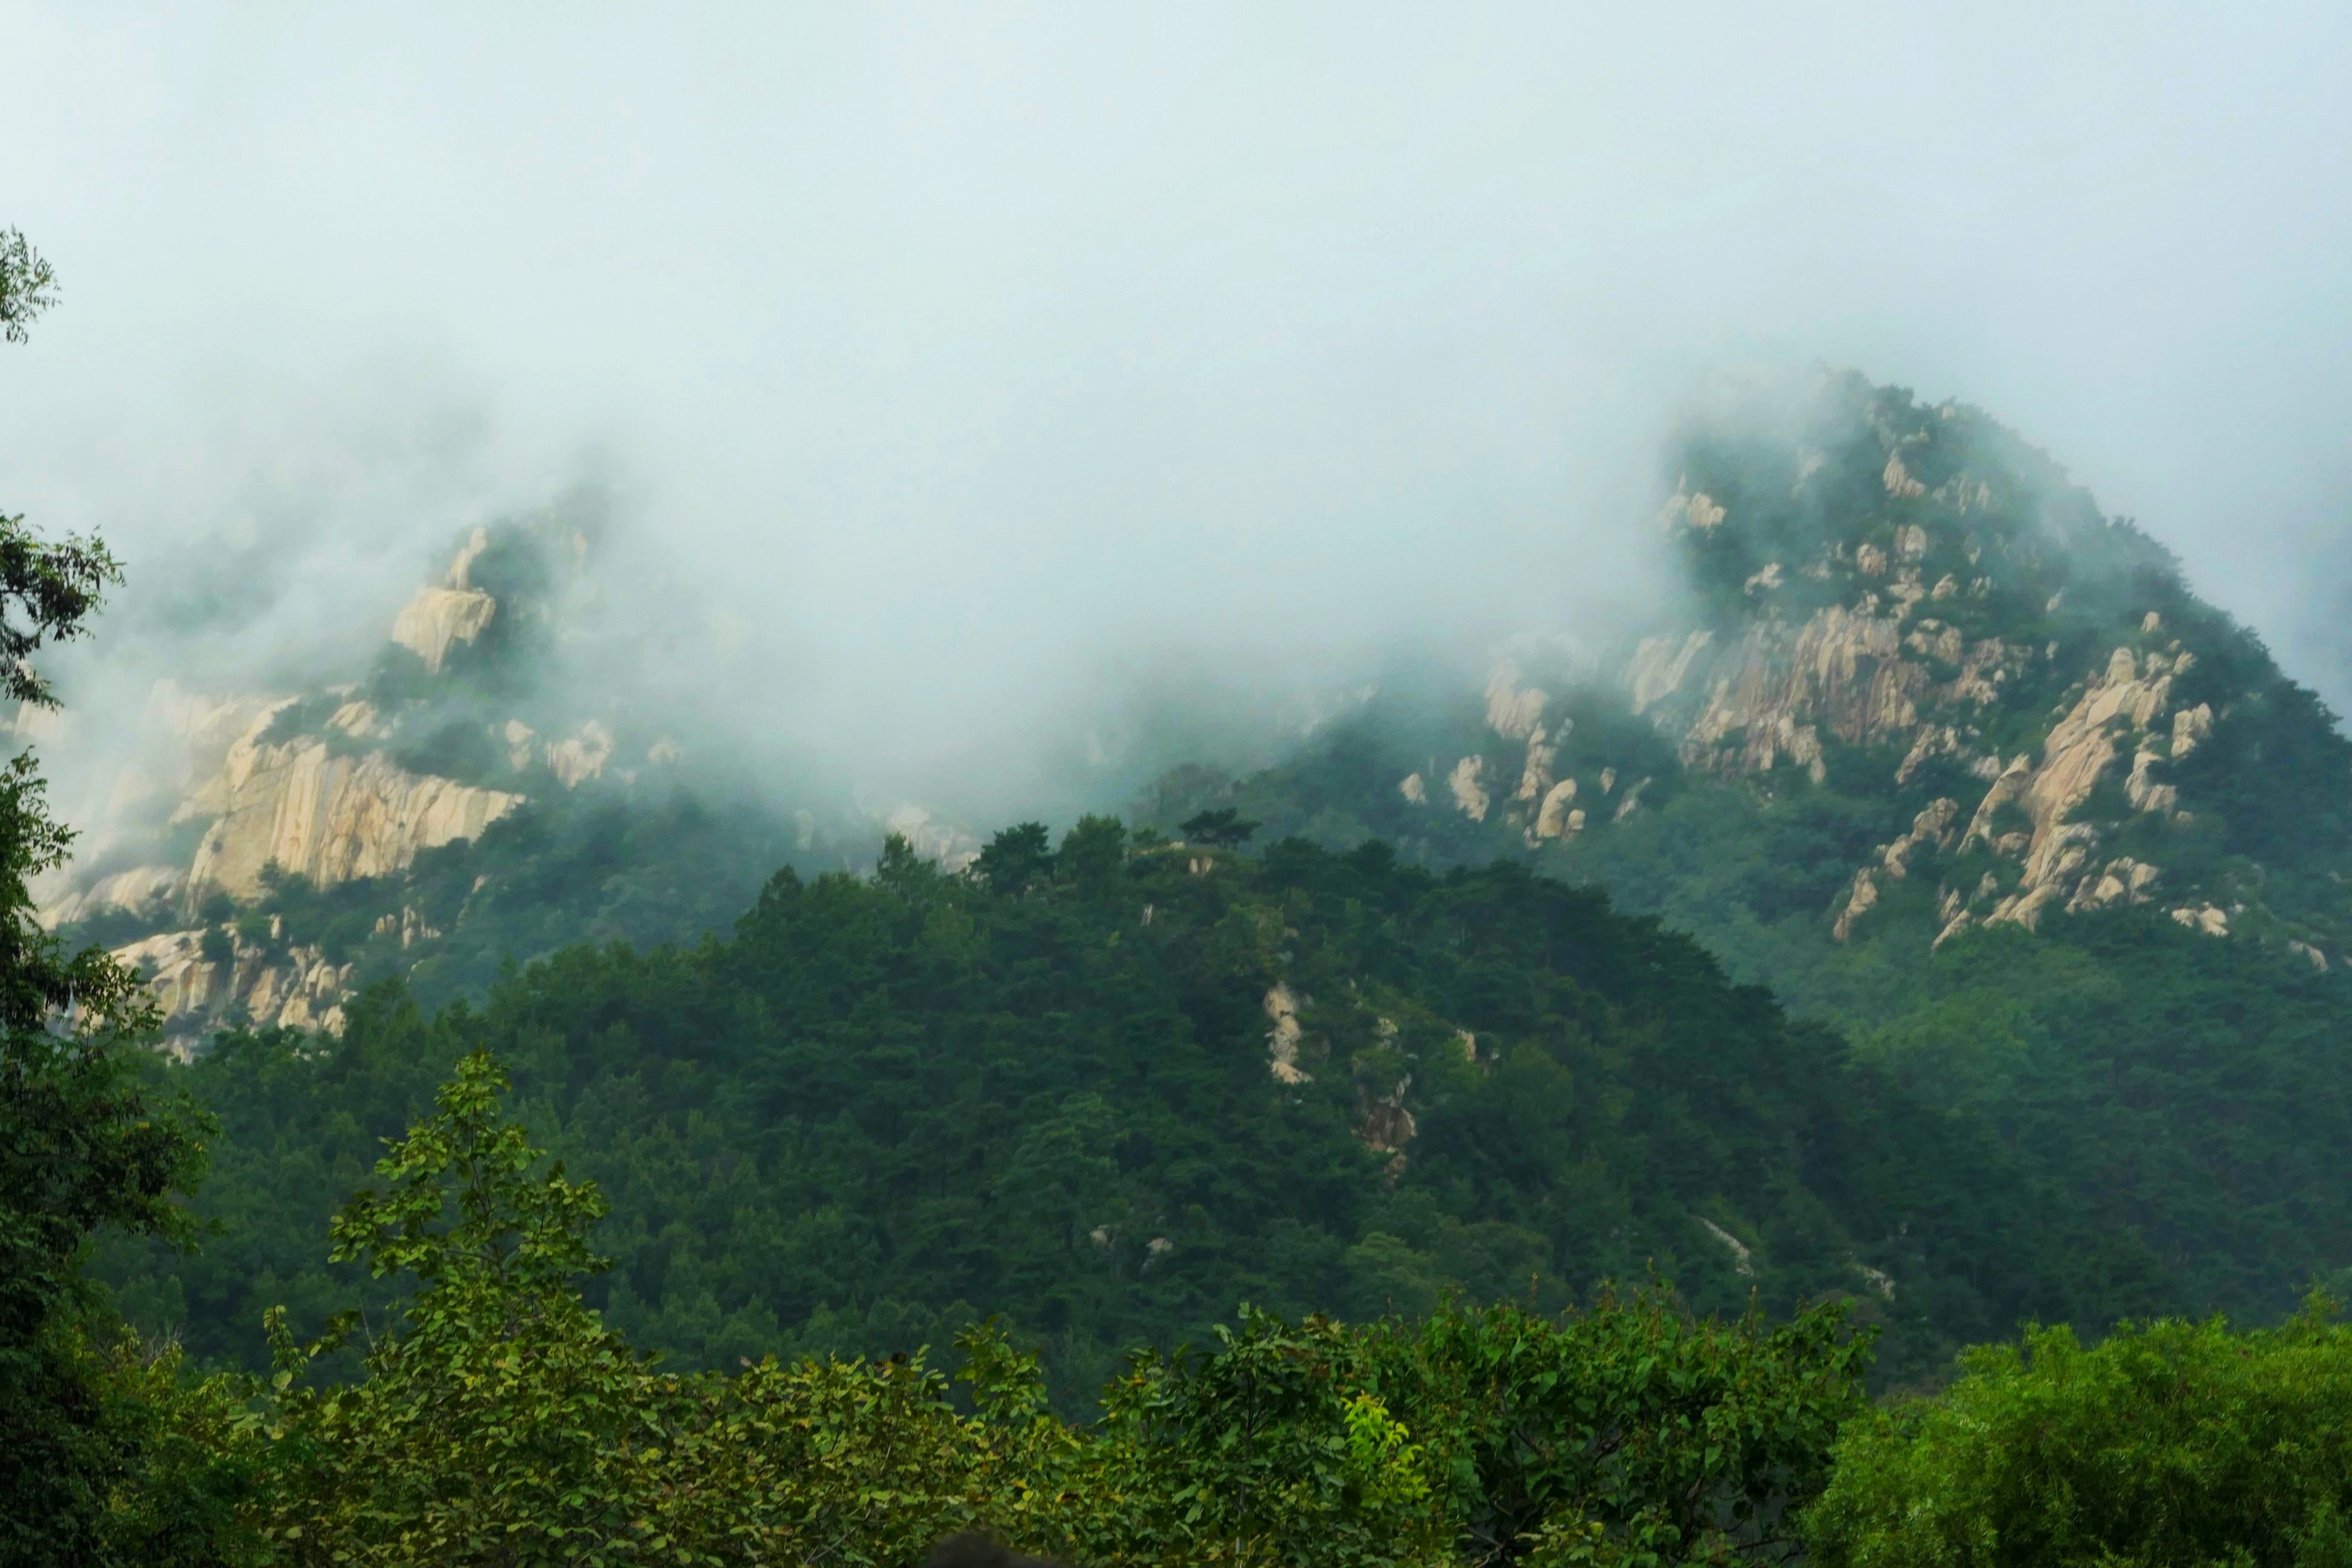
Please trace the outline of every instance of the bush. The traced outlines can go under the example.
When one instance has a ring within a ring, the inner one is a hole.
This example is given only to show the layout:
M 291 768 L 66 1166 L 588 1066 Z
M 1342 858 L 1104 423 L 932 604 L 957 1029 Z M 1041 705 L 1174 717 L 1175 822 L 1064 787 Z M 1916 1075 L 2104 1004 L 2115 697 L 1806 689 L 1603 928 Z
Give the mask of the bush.
M 2352 1561 L 2352 1331 L 2330 1321 L 2336 1304 L 2315 1295 L 2300 1316 L 2278 1329 L 2233 1333 L 2221 1320 L 2126 1325 L 2088 1351 L 2066 1327 L 2030 1330 L 2019 1342 L 1969 1352 L 1964 1376 L 1937 1399 L 1908 1402 L 1873 1415 L 1840 1439 L 1833 1482 L 1803 1522 L 1811 1552 L 1822 1568 L 1902 1568 L 1943 1563 L 1981 1568 L 2095 1563 L 2118 1568 L 2231 1563 L 2312 1567 Z

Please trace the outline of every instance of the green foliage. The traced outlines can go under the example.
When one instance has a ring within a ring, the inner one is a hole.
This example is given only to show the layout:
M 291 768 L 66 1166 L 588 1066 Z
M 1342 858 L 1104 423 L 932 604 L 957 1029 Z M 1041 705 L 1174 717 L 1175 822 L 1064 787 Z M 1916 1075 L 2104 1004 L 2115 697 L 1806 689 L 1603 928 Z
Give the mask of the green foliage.
M 1187 840 L 1212 847 L 1231 848 L 1239 847 L 1254 835 L 1260 824 L 1240 820 L 1236 808 L 1223 807 L 1204 810 L 1181 822 L 1180 830 Z
M 1788 1511 L 1816 1495 L 1833 1425 L 1856 1405 L 1869 1337 L 1846 1334 L 1835 1310 L 1814 1310 L 1783 1329 L 1695 1321 L 1657 1294 L 1549 1321 L 1517 1309 L 1443 1311 L 1423 1325 L 1292 1321 L 1246 1308 L 1203 1349 L 1136 1354 L 1089 1426 L 1068 1426 L 1050 1413 L 1038 1363 L 991 1321 L 961 1336 L 962 1402 L 920 1352 L 876 1361 L 747 1362 L 740 1373 L 672 1373 L 633 1352 L 576 1294 L 601 1198 L 551 1169 L 501 1112 L 499 1069 L 477 1054 L 437 1092 L 436 1108 L 377 1166 L 387 1190 L 356 1197 L 333 1224 L 337 1252 L 415 1283 L 395 1320 L 372 1337 L 360 1382 L 311 1387 L 301 1374 L 327 1346 L 297 1347 L 276 1315 L 277 1390 L 256 1425 L 203 1429 L 223 1453 L 261 1470 L 241 1515 L 269 1559 L 296 1563 L 910 1562 L 939 1534 L 973 1528 L 1089 1563 L 1376 1564 L 1589 1561 L 1667 1564 L 1780 1549 Z
M 116 1500 L 150 1468 L 157 1410 L 142 1394 L 143 1371 L 82 1276 L 83 1253 L 93 1236 L 109 1227 L 171 1244 L 184 1240 L 190 1227 L 173 1198 L 188 1192 L 202 1166 L 199 1121 L 150 1092 L 140 1058 L 153 1020 L 132 973 L 94 946 L 73 953 L 35 921 L 30 879 L 63 862 L 72 836 L 48 815 L 36 760 L 26 751 L 0 769 L 0 1564 L 117 1561 L 133 1536 L 172 1533 L 173 1508 L 126 1513 Z M 47 543 L 0 516 L 0 694 L 21 702 L 54 708 L 53 694 L 28 660 L 39 647 L 76 637 L 119 572 L 98 540 Z M 47 301 L 48 272 L 13 230 L 0 239 L 0 316 L 12 341 Z
M 1694 1321 L 1661 1295 L 1602 1293 L 1589 1311 L 1549 1321 L 1507 1303 L 1481 1312 L 1447 1309 L 1418 1325 L 1391 1324 L 1384 1384 L 1399 1410 L 1410 1412 L 1447 1486 L 1464 1553 L 1472 1561 L 1511 1560 L 1525 1542 L 1530 1563 L 1663 1563 L 1698 1561 L 1790 1559 L 1797 1550 L 1790 1511 L 1818 1494 L 1826 1479 L 1829 1445 L 1843 1422 L 1860 1411 L 1873 1335 L 1852 1332 L 1841 1308 L 1816 1305 L 1770 1327 L 1753 1310 L 1736 1322 Z
M 2233 1333 L 2221 1320 L 2129 1325 L 2089 1350 L 2066 1328 L 2031 1329 L 2018 1342 L 1969 1352 L 1964 1376 L 1935 1401 L 1900 1403 L 1853 1426 L 1838 1443 L 1834 1481 L 1803 1521 L 1812 1560 L 1828 1568 L 1967 1563 L 1978 1568 L 2078 1562 L 2161 1568 L 2229 1563 L 2316 1568 L 2352 1560 L 2352 1330 L 2330 1321 L 2335 1305 L 2318 1298 L 2282 1328 Z
M 29 244 L 20 229 L 0 229 L 0 335 L 12 343 L 26 342 L 28 326 L 56 301 L 56 281 L 53 268 Z
M 1966 783 L 1924 772 L 1904 790 L 1874 790 L 1860 762 L 1824 783 L 1693 781 L 1668 756 L 1645 759 L 1662 773 L 1629 817 L 1531 854 L 1517 827 L 1403 802 L 1394 783 L 1433 753 L 1459 754 L 1483 732 L 1479 705 L 1463 700 L 1443 729 L 1393 729 L 1380 711 L 1239 787 L 1232 799 L 1278 832 L 1301 832 L 1346 812 L 1355 826 L 1330 840 L 1343 849 L 1377 831 L 1433 870 L 1507 853 L 1533 872 L 1603 888 L 1619 906 L 1693 934 L 1738 980 L 1768 981 L 1790 1013 L 1837 1026 L 1863 1067 L 1888 1076 L 1910 1101 L 2000 1139 L 2013 1181 L 2075 1240 L 2033 1259 L 2048 1317 L 2097 1324 L 2166 1311 L 2229 1311 L 2250 1320 L 2284 1317 L 2306 1280 L 2352 1261 L 2352 1191 L 2331 1176 L 2336 1151 L 2352 1144 L 2352 1098 L 2336 1047 L 2352 1016 L 2352 980 L 2262 941 L 2215 941 L 2176 924 L 2162 905 L 2046 917 L 2038 930 L 1978 928 L 1937 946 L 1938 880 L 1964 886 L 2006 867 L 1990 855 L 1879 888 L 1879 906 L 1845 943 L 1833 941 L 1829 920 L 1854 873 L 1940 795 L 1964 795 Z M 1622 702 L 1580 692 L 1559 767 L 1594 794 L 1602 761 L 1622 752 Z M 2325 862 L 2263 871 L 2273 897 L 2309 883 L 2336 889 Z M 2166 877 L 2197 875 L 2193 843 L 2164 846 Z M 2005 1333 L 1990 1318 L 1968 1335 Z
M 1001 895 L 1019 894 L 1052 876 L 1055 863 L 1049 831 L 1043 823 L 1028 822 L 1000 831 L 982 851 L 972 868 L 974 875 L 992 891 Z
M 1241 1299 L 1288 1316 L 1428 1311 L 1452 1289 L 1556 1308 L 1607 1279 L 1673 1278 L 1700 1310 L 1739 1313 L 1754 1289 L 1769 1312 L 1838 1293 L 1886 1330 L 1886 1365 L 1907 1377 L 2031 1313 L 2094 1315 L 2071 1270 L 2088 1247 L 1969 1119 L 1935 1116 L 1824 1030 L 1791 1025 L 1763 992 L 1732 986 L 1697 947 L 1587 892 L 1503 867 L 1433 878 L 1373 845 L 1341 857 L 1294 840 L 1255 860 L 1124 847 L 1107 820 L 1076 830 L 1045 871 L 1028 837 L 1021 897 L 938 869 L 894 842 L 874 878 L 777 876 L 728 942 L 686 950 L 572 949 L 499 982 L 486 1007 L 428 1011 L 389 990 L 354 1003 L 342 1038 L 229 1032 L 190 1067 L 167 1069 L 223 1120 L 200 1209 L 220 1232 L 198 1258 L 121 1243 L 105 1259 L 123 1310 L 209 1360 L 252 1364 L 249 1324 L 275 1302 L 308 1334 L 344 1308 L 388 1309 L 387 1289 L 316 1254 L 331 1194 L 362 1183 L 382 1142 L 428 1104 L 443 1066 L 484 1043 L 512 1066 L 519 1092 L 549 1144 L 609 1195 L 614 1269 L 589 1290 L 611 1323 L 690 1369 L 775 1352 L 879 1354 L 946 1341 L 984 1310 L 1043 1337 L 1056 1405 L 1083 1408 L 1127 1346 L 1198 1340 Z M 1269 995 L 1296 1004 L 1297 1082 L 1269 1072 Z

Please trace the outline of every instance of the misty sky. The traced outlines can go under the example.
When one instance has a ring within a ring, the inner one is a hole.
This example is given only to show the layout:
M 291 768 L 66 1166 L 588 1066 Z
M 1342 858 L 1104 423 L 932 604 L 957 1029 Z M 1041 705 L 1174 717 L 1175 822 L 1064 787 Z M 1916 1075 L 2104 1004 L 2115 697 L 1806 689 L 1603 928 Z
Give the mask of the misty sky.
M 1041 713 L 1101 671 L 1180 656 L 1323 677 L 1401 637 L 1471 644 L 1643 593 L 1660 433 L 1693 380 L 1719 363 L 1829 362 L 1992 409 L 2184 556 L 2200 588 L 2262 629 L 2294 672 L 2352 707 L 2352 5 L 2314 5 L 801 7 L 0 5 L 0 224 L 20 225 L 59 269 L 65 303 L 0 364 L 0 500 L 47 529 L 103 525 L 131 562 L 249 586 L 252 613 L 205 629 L 191 668 L 268 661 L 396 603 L 457 526 L 597 477 L 626 497 L 637 570 L 693 589 L 753 721 L 942 756 Z

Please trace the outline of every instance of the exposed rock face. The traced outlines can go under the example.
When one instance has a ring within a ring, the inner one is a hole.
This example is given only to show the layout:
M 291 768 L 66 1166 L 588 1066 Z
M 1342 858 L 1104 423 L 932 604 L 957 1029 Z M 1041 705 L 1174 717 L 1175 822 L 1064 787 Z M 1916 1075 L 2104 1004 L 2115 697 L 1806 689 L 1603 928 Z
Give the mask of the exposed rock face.
M 1537 728 L 1549 697 L 1540 689 L 1517 686 L 1517 670 L 1507 663 L 1494 673 L 1487 689 L 1487 719 L 1490 727 L 1506 738 L 1525 739 Z
M 1958 811 L 1958 801 L 1940 797 L 1916 816 L 1909 831 L 1890 844 L 1878 847 L 1876 862 L 1857 871 L 1843 909 L 1840 911 L 1832 929 L 1834 939 L 1842 942 L 1848 941 L 1856 921 L 1877 904 L 1881 879 L 1902 880 L 1908 876 L 1913 857 L 1934 853 L 1951 843 L 1953 824 Z
M 192 1053 L 199 1033 L 232 1008 L 241 1008 L 255 1026 L 317 1027 L 340 1035 L 343 1023 L 342 1001 L 349 995 L 352 964 L 330 964 L 314 947 L 296 946 L 275 952 L 236 940 L 226 957 L 207 959 L 203 952 L 205 931 L 193 930 L 163 933 L 115 950 L 114 956 L 142 974 L 163 1014 L 166 1047 L 184 1058 Z
M 1543 797 L 1534 832 L 1538 838 L 1557 838 L 1582 830 L 1584 813 L 1573 808 L 1578 788 L 1576 779 L 1569 778 L 1557 784 Z
M 1448 786 L 1457 809 L 1475 821 L 1484 821 L 1491 802 L 1483 784 L 1485 760 L 1483 756 L 1472 755 L 1462 758 L 1448 777 Z
M 609 729 L 600 721 L 591 720 L 573 736 L 549 745 L 547 753 L 550 767 L 566 789 L 575 788 L 588 779 L 601 775 L 614 749 L 614 739 Z
M 2172 682 L 2194 665 L 2193 655 L 2156 653 L 2140 659 L 2129 648 L 2117 648 L 2044 738 L 2038 769 L 2022 752 L 2003 768 L 1974 814 L 1961 848 L 1981 844 L 2022 862 L 2019 886 L 1981 916 L 1988 923 L 2009 921 L 2036 930 L 2043 911 L 2055 903 L 2077 911 L 2145 900 L 2160 869 L 2123 857 L 2095 868 L 2091 860 L 2101 837 L 2101 826 L 2074 816 L 2120 757 L 2119 741 L 2134 741 L 2135 760 L 2125 795 L 2137 811 L 2171 812 L 2178 793 L 2170 785 L 2151 783 L 2151 769 L 2168 759 L 2170 723 L 2165 721 Z M 2019 807 L 2031 825 L 2022 834 L 1998 828 L 2002 807 Z M 1967 922 L 1946 925 L 1945 936 Z
M 177 868 L 165 866 L 143 866 L 103 877 L 79 892 L 71 892 L 39 910 L 38 922 L 49 929 L 117 910 L 141 915 L 161 912 L 171 906 L 184 888 L 184 874 Z
M 471 643 L 487 628 L 497 613 L 497 601 L 488 594 L 474 589 L 429 586 L 421 589 L 394 619 L 391 640 L 417 653 L 430 671 L 439 673 L 454 643 Z
M 1271 1021 L 1267 1040 L 1270 1075 L 1284 1085 L 1308 1082 L 1311 1076 L 1298 1066 L 1298 1053 L 1304 1032 L 1297 1018 L 1297 1004 L 1286 984 L 1278 984 L 1268 990 L 1262 1000 L 1263 1009 Z
M 937 819 L 928 808 L 909 804 L 894 808 L 884 819 L 885 832 L 904 837 L 915 851 L 951 873 L 963 871 L 978 859 L 981 846 L 972 835 L 953 824 Z
M 496 599 L 471 584 L 472 566 L 489 545 L 488 531 L 477 526 L 451 562 L 444 584 L 422 587 L 394 620 L 391 640 L 415 652 L 433 672 L 439 673 L 453 644 L 472 642 L 489 626 L 499 609 Z
M 273 864 L 324 888 L 354 878 L 379 876 L 405 868 L 419 850 L 477 837 L 487 826 L 522 803 L 522 795 L 404 772 L 383 754 L 339 755 L 322 740 L 305 738 L 272 744 L 260 739 L 278 712 L 271 708 L 229 747 L 221 773 L 182 808 L 176 821 L 216 817 L 199 846 L 187 880 L 192 889 L 216 887 L 242 899 L 262 891 L 262 871 Z
M 1830 605 L 1797 626 L 1776 620 L 1757 621 L 1735 642 L 1725 644 L 1706 631 L 1643 641 L 1627 665 L 1625 679 L 1633 708 L 1676 739 L 1685 764 L 1720 773 L 1766 773 L 1784 762 L 1802 768 L 1816 784 L 1826 776 L 1825 740 L 1865 747 L 1906 740 L 1912 749 L 1899 773 L 1905 781 L 1928 755 L 1966 753 L 1975 718 L 1994 701 L 2027 656 L 1994 638 L 1969 644 L 1956 628 L 1929 617 L 1906 627 L 1914 598 L 1882 615 L 1877 594 L 1853 606 Z M 1935 665 L 1959 667 L 1950 679 L 1937 679 Z M 1922 711 L 1932 712 L 1944 721 L 1922 723 Z

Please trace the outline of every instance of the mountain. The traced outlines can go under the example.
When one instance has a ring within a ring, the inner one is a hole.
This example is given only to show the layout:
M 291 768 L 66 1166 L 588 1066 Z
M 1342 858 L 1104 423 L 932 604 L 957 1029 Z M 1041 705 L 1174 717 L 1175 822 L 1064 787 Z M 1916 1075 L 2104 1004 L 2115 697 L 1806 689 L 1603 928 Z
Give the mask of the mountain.
M 1047 1339 L 1064 1387 L 1095 1387 L 1120 1345 L 1198 1333 L 1244 1297 L 1286 1310 L 1414 1310 L 1450 1289 L 1550 1301 L 1655 1269 L 1710 1310 L 1834 1292 L 1886 1329 L 1885 1376 L 1929 1378 L 1952 1347 L 2038 1317 L 2088 1325 L 2164 1310 L 2279 1317 L 2307 1284 L 2352 1267 L 2352 1205 L 2335 1171 L 2351 1132 L 2347 795 L 2352 745 L 2248 633 L 2195 597 L 2165 552 L 1982 413 L 1840 376 L 1696 421 L 1676 443 L 1659 521 L 1685 588 L 1666 612 L 1614 642 L 1516 637 L 1482 683 L 1433 665 L 1394 671 L 1247 777 L 1180 767 L 1118 822 L 1007 828 L 983 847 L 912 809 L 880 821 L 824 777 L 747 780 L 676 742 L 677 710 L 582 675 L 595 616 L 565 522 L 551 514 L 469 535 L 370 668 L 299 693 L 186 702 L 199 761 L 145 838 L 123 832 L 52 917 L 151 959 L 184 1062 L 157 1065 L 223 1118 L 203 1205 L 222 1234 L 194 1260 L 119 1247 L 106 1269 L 126 1308 L 212 1357 L 251 1360 L 257 1311 L 279 1299 L 314 1323 L 368 1287 L 319 1259 L 323 1216 L 465 1048 L 486 1040 L 511 1065 L 532 1132 L 614 1195 L 599 1306 L 637 1338 L 698 1365 L 766 1348 L 881 1352 L 930 1340 L 990 1310 Z
M 157 778 L 123 767 L 89 853 L 47 891 L 41 921 L 69 938 L 104 942 L 150 979 L 173 1050 L 191 1056 L 213 1028 L 239 1025 L 341 1029 L 350 1000 L 370 981 L 399 975 L 429 1001 L 482 990 L 509 957 L 526 961 L 580 941 L 685 941 L 732 921 L 778 864 L 811 871 L 870 858 L 880 831 L 836 782 L 807 772 L 754 772 L 723 754 L 688 758 L 677 713 L 598 672 L 628 664 L 635 650 L 612 647 L 618 623 L 589 568 L 593 519 L 554 510 L 467 531 L 439 574 L 396 610 L 373 662 L 286 690 L 199 689 L 194 675 L 158 681 L 142 718 L 167 765 Z M 973 848 L 917 808 L 900 807 L 894 823 L 944 856 Z
M 1181 769 L 1138 805 L 1139 819 L 1165 826 L 1216 806 L 1338 848 L 1377 837 L 1433 868 L 1507 858 L 1665 917 L 1804 1015 L 1846 1029 L 1860 1053 L 1938 1108 L 1983 1117 L 2036 1174 L 2164 1260 L 2168 1306 L 2275 1313 L 2309 1278 L 2352 1264 L 2352 1217 L 2325 1152 L 2352 1133 L 2344 1085 L 2352 1030 L 2352 746 L 2317 697 L 2284 676 L 2255 636 L 2194 595 L 2173 558 L 2128 520 L 2107 518 L 2054 462 L 1981 412 L 1845 375 L 1696 421 L 1675 447 L 1661 522 L 1685 588 L 1672 611 L 1609 647 L 1516 642 L 1481 690 L 1406 679 L 1280 765 L 1241 780 Z

